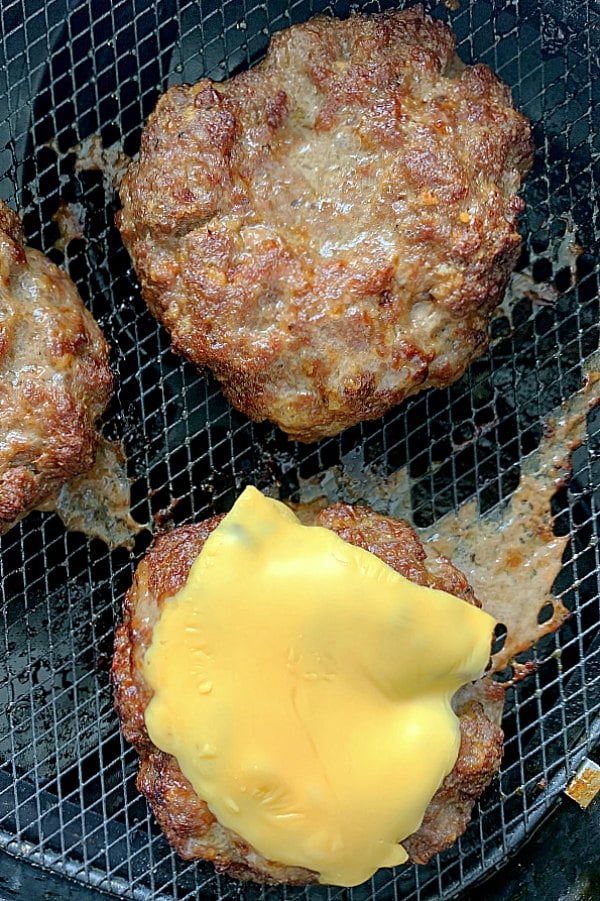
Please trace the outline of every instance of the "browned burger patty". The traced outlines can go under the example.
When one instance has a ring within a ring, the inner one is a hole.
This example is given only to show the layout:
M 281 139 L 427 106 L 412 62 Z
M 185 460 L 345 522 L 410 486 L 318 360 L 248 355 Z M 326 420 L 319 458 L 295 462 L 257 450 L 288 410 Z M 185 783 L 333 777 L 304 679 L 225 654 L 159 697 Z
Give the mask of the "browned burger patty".
M 143 133 L 138 161 L 131 165 L 121 185 L 122 210 L 116 218 L 150 310 L 170 332 L 175 350 L 216 375 L 228 400 L 255 421 L 271 420 L 297 440 L 314 441 L 365 419 L 375 419 L 419 389 L 449 385 L 488 347 L 487 323 L 501 299 L 521 245 L 516 221 L 523 204 L 516 194 L 531 161 L 530 126 L 513 107 L 509 89 L 484 65 L 465 67 L 455 55 L 455 36 L 445 24 L 428 18 L 418 5 L 406 11 L 352 16 L 344 21 L 321 16 L 275 34 L 264 62 L 226 82 L 171 87 L 158 103 Z
M 112 378 L 109 366 L 109 349 L 99 327 L 84 305 L 71 279 L 40 252 L 25 246 L 22 225 L 17 215 L 0 201 L 0 535 L 30 510 L 55 494 L 66 481 L 90 468 L 93 464 L 98 438 L 94 422 L 105 410 L 112 393 Z
M 163 604 L 184 586 L 190 569 L 210 532 L 219 524 L 221 516 L 199 524 L 182 527 L 158 537 L 138 567 L 132 587 L 125 598 L 123 624 L 117 629 L 112 674 L 116 705 L 125 738 L 134 745 L 141 758 L 137 784 L 146 797 L 169 842 L 184 859 L 204 858 L 213 861 L 218 870 L 238 878 L 263 882 L 307 883 L 317 881 L 317 873 L 266 860 L 239 836 L 219 823 L 182 773 L 175 758 L 154 746 L 146 730 L 144 715 L 152 694 L 143 676 L 143 660 Z M 475 801 L 499 768 L 502 753 L 503 733 L 495 721 L 496 711 L 485 712 L 494 706 L 494 687 L 481 684 L 459 691 L 455 707 L 460 718 L 461 742 L 457 763 L 430 803 L 420 830 L 403 843 L 413 861 L 421 863 L 453 843 L 466 827 Z M 469 603 L 479 605 L 465 577 L 447 559 L 431 556 L 407 523 L 375 514 L 370 508 L 336 504 L 320 512 L 316 523 L 337 532 L 347 542 L 368 550 L 413 582 L 447 591 Z

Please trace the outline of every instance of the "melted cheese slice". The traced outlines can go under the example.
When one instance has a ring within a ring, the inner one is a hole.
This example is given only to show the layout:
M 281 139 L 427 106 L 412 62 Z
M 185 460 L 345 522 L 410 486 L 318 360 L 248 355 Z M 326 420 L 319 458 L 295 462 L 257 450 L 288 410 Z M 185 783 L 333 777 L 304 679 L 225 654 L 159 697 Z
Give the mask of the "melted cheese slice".
M 494 621 L 489 615 L 444 592 L 414 585 L 368 552 L 350 545 L 325 528 L 304 526 L 286 506 L 249 487 L 209 538 L 191 570 L 185 587 L 162 608 L 144 664 L 144 674 L 154 693 L 146 712 L 146 724 L 153 744 L 176 757 L 181 769 L 221 823 L 237 833 L 268 859 L 318 872 L 321 882 L 348 886 L 361 883 L 381 867 L 402 864 L 408 857 L 400 842 L 418 828 L 429 801 L 455 763 L 459 748 L 459 724 L 449 702 L 459 686 L 480 676 L 488 661 Z

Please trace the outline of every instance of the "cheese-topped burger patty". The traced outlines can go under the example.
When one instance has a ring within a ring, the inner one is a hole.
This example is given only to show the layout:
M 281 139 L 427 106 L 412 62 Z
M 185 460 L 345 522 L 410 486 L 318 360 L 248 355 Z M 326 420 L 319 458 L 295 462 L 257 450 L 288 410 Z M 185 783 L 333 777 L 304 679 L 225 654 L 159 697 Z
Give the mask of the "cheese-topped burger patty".
M 233 829 L 222 823 L 184 774 L 176 757 L 158 748 L 149 736 L 148 711 L 155 693 L 148 683 L 148 662 L 155 632 L 187 583 L 193 566 L 224 517 L 215 517 L 199 524 L 180 527 L 157 538 L 137 569 L 132 587 L 125 598 L 123 622 L 117 630 L 112 674 L 116 705 L 125 738 L 134 745 L 141 758 L 137 786 L 145 794 L 167 839 L 184 859 L 210 859 L 220 871 L 241 879 L 263 882 L 309 883 L 319 881 L 318 871 L 268 858 Z M 502 704 L 493 685 L 482 680 L 459 690 L 452 701 L 460 731 L 454 766 L 432 792 L 419 829 L 401 842 L 412 861 L 422 863 L 454 842 L 469 822 L 473 804 L 498 770 L 502 754 L 503 734 L 498 724 Z M 480 606 L 465 577 L 445 558 L 433 556 L 407 523 L 376 514 L 371 509 L 339 503 L 322 510 L 312 522 L 334 533 L 349 545 L 375 555 L 377 566 L 389 567 L 413 584 L 452 595 L 466 605 Z M 218 659 L 221 652 L 211 637 L 207 611 L 177 627 L 175 634 L 198 632 L 198 645 L 193 652 L 191 671 L 181 664 L 187 674 L 177 693 L 191 680 L 206 700 L 213 689 L 213 675 L 197 675 L 201 660 Z M 326 640 L 324 671 L 319 676 L 322 653 L 301 677 L 299 691 L 312 691 L 318 679 L 325 686 L 337 684 L 336 651 Z M 209 724 L 184 703 L 183 722 L 191 721 L 197 729 L 193 757 L 219 757 L 218 744 L 212 748 Z M 293 789 L 270 790 L 260 803 L 275 804 L 275 812 L 287 824 Z M 221 541 L 245 543 L 247 553 L 263 553 L 235 521 Z M 282 669 L 302 670 L 300 663 L 311 655 L 304 643 L 301 651 L 291 651 Z M 224 714 L 228 748 L 236 745 L 236 714 L 228 707 Z M 231 573 L 240 604 L 249 588 L 249 567 L 242 573 Z M 226 645 L 233 643 L 232 626 L 226 586 L 216 606 L 225 605 Z M 351 617 L 350 640 L 357 650 L 369 639 Z M 307 620 L 300 636 L 302 641 L 315 630 L 321 637 L 331 624 L 327 618 L 318 626 Z M 293 687 L 294 706 L 309 732 L 310 712 Z M 266 707 L 270 718 L 278 693 L 273 679 L 267 686 Z M 251 735 L 256 736 L 261 714 L 251 701 Z M 243 643 L 243 657 L 252 658 L 252 636 L 248 633 Z M 378 688 L 389 695 L 387 675 L 374 676 Z M 433 612 L 422 611 L 429 628 L 440 629 Z M 257 621 L 256 630 L 271 629 L 271 616 Z M 340 750 L 352 741 L 348 735 L 338 734 Z M 418 656 L 427 677 L 426 648 Z M 259 654 L 258 668 L 266 666 L 269 654 Z M 289 572 L 288 564 L 278 558 L 272 564 Z M 162 636 L 158 643 L 164 656 L 169 654 Z M 350 778 L 359 782 L 368 775 L 359 771 Z M 374 656 L 386 655 L 376 640 Z M 299 567 L 310 569 L 313 561 L 302 559 Z M 484 636 L 483 660 L 489 650 L 489 640 Z M 450 648 L 454 647 L 450 634 L 441 639 Z M 359 824 L 368 837 L 371 823 Z M 237 811 L 237 804 L 226 799 L 229 810 Z M 433 669 L 444 667 L 436 654 Z M 267 544 L 277 538 L 266 530 Z M 285 590 L 280 603 L 285 606 L 289 598 Z M 362 746 L 364 732 L 359 729 L 358 745 Z M 369 601 L 359 594 L 359 608 Z M 351 707 L 361 694 L 351 693 Z M 366 729 L 375 728 L 368 714 Z M 397 657 L 393 640 L 390 657 Z M 216 565 L 211 551 L 208 566 Z M 376 770 L 385 765 L 379 756 Z M 394 626 L 386 620 L 385 633 Z M 356 670 L 363 669 L 358 654 Z M 265 764 L 273 782 L 272 766 Z M 419 633 L 408 640 L 421 641 Z M 380 572 L 376 593 L 381 592 Z M 377 739 L 377 755 L 381 754 L 381 745 Z M 406 800 L 397 798 L 398 808 Z M 242 777 L 234 772 L 234 782 Z
M 88 470 L 93 464 L 99 438 L 95 423 L 107 406 L 112 394 L 113 381 L 109 365 L 109 348 L 97 323 L 85 307 L 72 280 L 39 251 L 25 246 L 22 225 L 17 215 L 0 201 L 0 534 L 6 531 L 29 511 L 55 495 L 69 479 Z
M 161 97 L 143 132 L 139 159 L 131 165 L 121 185 L 122 210 L 116 218 L 150 310 L 169 330 L 175 350 L 216 375 L 229 402 L 255 421 L 271 420 L 297 440 L 314 441 L 365 419 L 375 419 L 418 390 L 451 384 L 488 346 L 488 323 L 502 296 L 521 245 L 516 223 L 524 202 L 516 194 L 533 158 L 529 123 L 513 106 L 509 89 L 485 65 L 464 66 L 455 54 L 455 36 L 447 25 L 425 16 L 421 5 L 408 9 L 339 20 L 322 16 L 276 33 L 262 63 L 220 84 L 204 79 L 194 86 L 174 85 Z

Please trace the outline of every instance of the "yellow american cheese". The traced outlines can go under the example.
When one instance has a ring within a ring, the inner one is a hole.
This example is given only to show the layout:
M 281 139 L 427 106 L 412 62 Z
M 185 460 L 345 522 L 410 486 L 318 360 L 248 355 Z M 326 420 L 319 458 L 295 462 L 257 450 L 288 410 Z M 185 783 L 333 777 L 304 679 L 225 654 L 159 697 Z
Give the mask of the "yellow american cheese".
M 154 745 L 176 757 L 182 771 L 222 824 L 239 834 L 266 858 L 318 872 L 321 882 L 348 886 L 361 883 L 381 867 L 399 865 L 408 858 L 400 842 L 418 828 L 429 801 L 455 763 L 459 748 L 459 724 L 449 702 L 459 686 L 478 677 L 487 664 L 494 621 L 489 615 L 444 592 L 414 585 L 367 551 L 348 544 L 325 528 L 304 526 L 286 506 L 248 487 L 229 513 L 208 538 L 181 591 L 165 603 L 145 659 L 144 674 L 154 693 L 146 712 L 146 724 Z

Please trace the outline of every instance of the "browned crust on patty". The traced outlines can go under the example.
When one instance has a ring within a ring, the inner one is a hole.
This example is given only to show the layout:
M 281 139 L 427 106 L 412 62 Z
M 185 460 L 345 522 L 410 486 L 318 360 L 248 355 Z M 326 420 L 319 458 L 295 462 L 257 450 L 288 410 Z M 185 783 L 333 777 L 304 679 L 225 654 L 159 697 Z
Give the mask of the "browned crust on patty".
M 491 681 L 483 680 L 470 692 L 457 693 L 453 704 L 460 718 L 461 744 L 457 762 L 428 806 L 419 830 L 402 842 L 412 862 L 420 864 L 427 863 L 433 855 L 451 846 L 465 830 L 471 818 L 473 806 L 499 769 L 503 751 L 503 732 L 494 720 L 494 704 L 501 712 L 504 696 L 504 689 Z
M 488 345 L 487 323 L 502 296 L 521 244 L 516 222 L 523 203 L 516 194 L 532 157 L 529 122 L 514 109 L 509 89 L 484 65 L 464 67 L 454 55 L 455 37 L 449 28 L 415 8 L 340 20 L 321 16 L 273 35 L 265 61 L 225 82 L 173 86 L 161 97 L 143 132 L 139 159 L 130 166 L 120 188 L 123 209 L 116 218 L 150 310 L 169 330 L 175 350 L 216 375 L 228 400 L 255 421 L 272 420 L 295 439 L 311 442 L 365 419 L 377 418 L 417 390 L 451 384 Z
M 197 525 L 184 526 L 159 536 L 137 568 L 132 586 L 125 599 L 122 625 L 117 628 L 112 673 L 115 703 L 125 737 L 141 755 L 137 786 L 146 795 L 160 826 L 171 844 L 184 859 L 202 858 L 213 861 L 217 869 L 240 879 L 268 882 L 304 883 L 317 881 L 316 873 L 266 860 L 232 831 L 220 825 L 180 770 L 175 758 L 155 748 L 145 728 L 144 713 L 152 695 L 143 675 L 143 658 L 152 640 L 152 632 L 163 604 L 184 586 L 188 574 L 205 541 L 223 517 L 215 517 Z M 457 763 L 430 803 L 421 829 L 404 843 L 413 861 L 421 863 L 453 842 L 467 825 L 474 802 L 498 770 L 502 752 L 503 732 L 494 721 L 499 717 L 491 710 L 495 688 L 484 682 L 458 693 L 455 703 L 461 730 L 461 745 Z M 372 552 L 399 573 L 420 584 L 447 591 L 468 602 L 479 605 L 467 581 L 446 558 L 429 556 L 412 528 L 407 523 L 375 514 L 370 508 L 338 503 L 323 510 L 317 517 L 317 523 L 338 533 L 345 540 Z
M 71 478 L 89 469 L 93 464 L 98 441 L 95 422 L 109 404 L 113 384 L 109 363 L 109 349 L 98 325 L 84 306 L 75 286 L 68 276 L 40 252 L 25 246 L 21 222 L 15 213 L 0 201 L 0 534 L 6 531 L 30 510 L 50 498 Z

